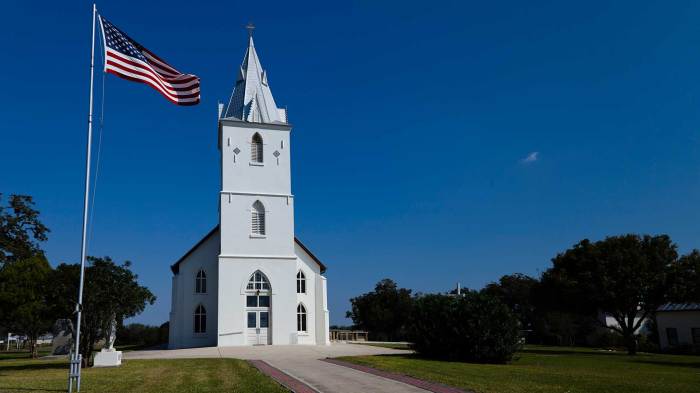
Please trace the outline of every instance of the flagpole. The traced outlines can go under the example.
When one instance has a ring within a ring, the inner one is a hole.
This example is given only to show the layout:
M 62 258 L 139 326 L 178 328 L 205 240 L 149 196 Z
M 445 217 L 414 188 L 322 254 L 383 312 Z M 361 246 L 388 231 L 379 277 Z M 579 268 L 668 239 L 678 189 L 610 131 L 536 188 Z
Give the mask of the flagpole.
M 71 393 L 74 379 L 76 384 L 76 391 L 80 391 L 81 373 L 80 336 L 80 332 L 82 308 L 86 254 L 86 240 L 88 217 L 89 194 L 90 182 L 91 158 L 92 131 L 93 117 L 93 97 L 94 75 L 94 62 L 96 23 L 96 4 L 93 3 L 92 28 L 91 58 L 90 63 L 90 88 L 86 156 L 86 164 L 83 215 L 80 264 L 80 278 L 78 300 L 76 307 L 77 316 L 75 330 L 75 347 L 71 362 L 71 368 L 69 374 L 69 385 L 68 389 Z

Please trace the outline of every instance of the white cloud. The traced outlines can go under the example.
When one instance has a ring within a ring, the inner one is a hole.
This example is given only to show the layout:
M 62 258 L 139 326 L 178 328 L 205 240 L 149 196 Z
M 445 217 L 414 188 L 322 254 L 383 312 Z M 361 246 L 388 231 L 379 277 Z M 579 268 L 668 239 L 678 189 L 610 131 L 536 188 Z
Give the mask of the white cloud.
M 530 153 L 524 158 L 520 160 L 521 163 L 526 164 L 528 164 L 537 161 L 539 157 L 539 152 L 535 151 Z

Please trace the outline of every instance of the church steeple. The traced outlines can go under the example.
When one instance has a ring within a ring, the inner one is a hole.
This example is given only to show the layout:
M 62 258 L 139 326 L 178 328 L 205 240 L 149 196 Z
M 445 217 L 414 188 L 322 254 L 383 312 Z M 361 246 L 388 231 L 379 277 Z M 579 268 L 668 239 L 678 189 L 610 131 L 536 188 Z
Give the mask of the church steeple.
M 228 104 L 222 115 L 223 118 L 232 118 L 248 122 L 265 123 L 287 123 L 287 116 L 285 108 L 277 108 L 268 83 L 267 73 L 262 67 L 254 45 L 253 34 L 254 26 L 250 24 L 246 27 L 248 31 L 248 47 L 239 70 L 235 86 Z

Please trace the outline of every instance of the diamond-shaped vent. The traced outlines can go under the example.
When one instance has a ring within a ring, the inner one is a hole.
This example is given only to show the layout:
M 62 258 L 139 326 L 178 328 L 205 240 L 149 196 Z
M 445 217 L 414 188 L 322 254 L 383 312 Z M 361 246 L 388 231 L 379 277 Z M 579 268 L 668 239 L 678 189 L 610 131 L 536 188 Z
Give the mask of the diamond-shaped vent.
M 279 157 L 280 155 L 279 151 L 274 151 L 273 155 L 276 157 Z
M 241 151 L 237 146 L 233 151 L 236 155 L 240 153 Z

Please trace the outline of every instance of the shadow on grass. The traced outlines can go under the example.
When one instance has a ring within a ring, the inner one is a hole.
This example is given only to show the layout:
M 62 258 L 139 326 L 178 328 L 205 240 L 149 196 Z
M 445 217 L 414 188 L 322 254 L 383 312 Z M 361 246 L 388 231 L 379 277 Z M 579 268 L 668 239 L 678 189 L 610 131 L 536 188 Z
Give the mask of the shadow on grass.
M 129 345 L 115 346 L 115 350 L 116 349 L 123 352 L 137 351 L 152 350 L 160 350 L 167 349 L 167 344 L 150 345 L 142 344 L 137 344 L 133 345 Z
M 634 363 L 639 363 L 652 365 L 667 366 L 677 368 L 679 367 L 684 368 L 693 368 L 700 369 L 700 361 L 696 362 L 679 362 L 659 360 L 645 359 L 633 359 Z
M 4 365 L 0 362 L 0 374 L 6 371 L 42 370 L 55 369 L 68 369 L 68 363 L 56 362 L 51 362 L 49 363 L 40 363 L 18 364 L 12 364 Z
M 518 353 L 525 353 L 547 355 L 571 355 L 594 356 L 602 355 L 609 356 L 627 356 L 627 354 L 623 352 L 609 351 L 599 350 L 601 351 L 582 351 L 562 349 L 561 350 L 541 349 L 530 348 L 521 349 Z
M 487 365 L 501 366 L 506 365 L 512 364 L 518 360 L 515 356 L 512 361 L 503 363 L 493 362 L 484 362 L 464 360 L 454 359 L 447 359 L 436 357 L 425 356 L 413 353 L 411 354 L 386 354 L 370 355 L 371 357 L 386 358 L 391 358 L 411 360 L 433 361 L 445 363 L 462 364 Z M 341 356 L 340 360 L 343 360 Z

